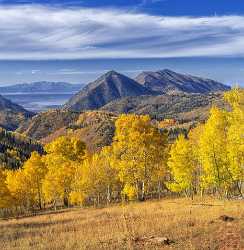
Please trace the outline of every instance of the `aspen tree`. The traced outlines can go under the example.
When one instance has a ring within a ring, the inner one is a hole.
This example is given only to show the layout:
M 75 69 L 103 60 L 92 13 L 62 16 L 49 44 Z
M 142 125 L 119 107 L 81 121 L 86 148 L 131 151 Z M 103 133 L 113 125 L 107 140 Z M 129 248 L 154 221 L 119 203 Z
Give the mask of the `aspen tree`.
M 127 194 L 126 190 L 130 190 L 130 197 L 132 197 L 131 190 L 136 190 L 136 197 L 140 200 L 144 200 L 146 195 L 152 187 L 153 176 L 157 175 L 158 168 L 164 168 L 163 163 L 165 151 L 166 139 L 155 126 L 153 126 L 149 117 L 150 116 L 128 115 L 121 115 L 116 122 L 116 131 L 113 144 L 113 148 L 116 160 L 114 164 L 118 171 L 119 180 L 124 184 L 124 188 L 123 192 Z

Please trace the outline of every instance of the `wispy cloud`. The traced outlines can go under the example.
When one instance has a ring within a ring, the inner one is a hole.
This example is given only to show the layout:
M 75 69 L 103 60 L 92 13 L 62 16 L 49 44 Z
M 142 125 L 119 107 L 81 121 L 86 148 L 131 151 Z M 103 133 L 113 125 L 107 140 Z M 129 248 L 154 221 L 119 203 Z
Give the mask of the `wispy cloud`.
M 98 70 L 88 71 L 90 70 L 86 71 L 81 71 L 77 69 L 61 69 L 55 72 L 50 73 L 50 74 L 55 75 L 87 75 L 92 74 L 90 75 L 98 74 L 102 74 L 108 71 L 110 69 L 104 70 Z
M 67 8 L 56 8 L 44 6 L 30 5 L 22 6 L 0 7 L 0 59 L 74 59 L 97 58 L 128 58 L 171 57 L 210 56 L 244 56 L 244 16 L 221 16 L 201 17 L 197 18 L 191 17 L 166 17 L 147 15 L 149 14 L 127 12 L 122 10 L 107 9 Z
M 57 71 L 49 73 L 49 74 L 54 75 L 98 75 L 103 74 L 107 72 L 112 69 L 107 68 L 109 69 L 97 70 L 93 70 L 81 71 L 77 69 L 61 69 Z M 126 73 L 139 73 L 145 70 L 143 69 L 123 69 L 125 70 L 121 70 L 121 72 Z

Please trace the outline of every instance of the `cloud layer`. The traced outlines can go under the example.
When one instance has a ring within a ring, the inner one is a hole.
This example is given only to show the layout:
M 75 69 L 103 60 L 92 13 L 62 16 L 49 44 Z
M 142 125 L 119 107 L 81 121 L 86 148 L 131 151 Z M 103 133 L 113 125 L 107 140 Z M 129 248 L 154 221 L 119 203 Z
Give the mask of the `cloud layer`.
M 194 17 L 162 17 L 111 9 L 62 8 L 57 8 L 32 5 L 23 6 L 0 7 L 0 59 L 33 59 L 37 60 L 41 59 L 76 59 L 99 58 L 132 58 L 171 57 L 212 56 L 244 56 L 244 16 L 217 16 L 193 18 Z

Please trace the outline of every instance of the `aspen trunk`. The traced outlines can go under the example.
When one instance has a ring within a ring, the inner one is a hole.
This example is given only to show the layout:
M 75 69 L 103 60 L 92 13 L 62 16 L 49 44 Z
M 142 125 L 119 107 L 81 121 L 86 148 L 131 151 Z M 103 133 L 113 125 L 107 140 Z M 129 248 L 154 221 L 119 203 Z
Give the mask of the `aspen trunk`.
M 158 185 L 158 199 L 161 199 L 161 184 L 159 180 Z
M 108 204 L 111 203 L 111 189 L 109 184 L 107 187 L 107 202 Z
M 145 183 L 143 180 L 142 184 L 141 193 L 141 200 L 144 201 L 145 199 Z

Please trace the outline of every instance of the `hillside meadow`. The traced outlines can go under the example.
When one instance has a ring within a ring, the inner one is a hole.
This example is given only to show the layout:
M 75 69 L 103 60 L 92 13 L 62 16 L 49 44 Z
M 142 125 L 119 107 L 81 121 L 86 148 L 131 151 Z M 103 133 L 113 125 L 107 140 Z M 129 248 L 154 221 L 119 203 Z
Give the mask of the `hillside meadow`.
M 20 250 L 29 249 L 33 249 L 37 250 L 42 249 L 183 249 L 244 249 L 244 204 L 242 200 L 230 201 L 226 201 L 207 198 L 196 198 L 192 201 L 185 198 L 176 198 L 121 205 L 104 208 L 91 208 L 87 209 L 75 208 L 68 210 L 62 210 L 32 217 L 4 220 L 0 220 L 0 249 L 8 250 L 16 249 Z M 160 242 L 163 237 L 167 238 L 166 242 Z

